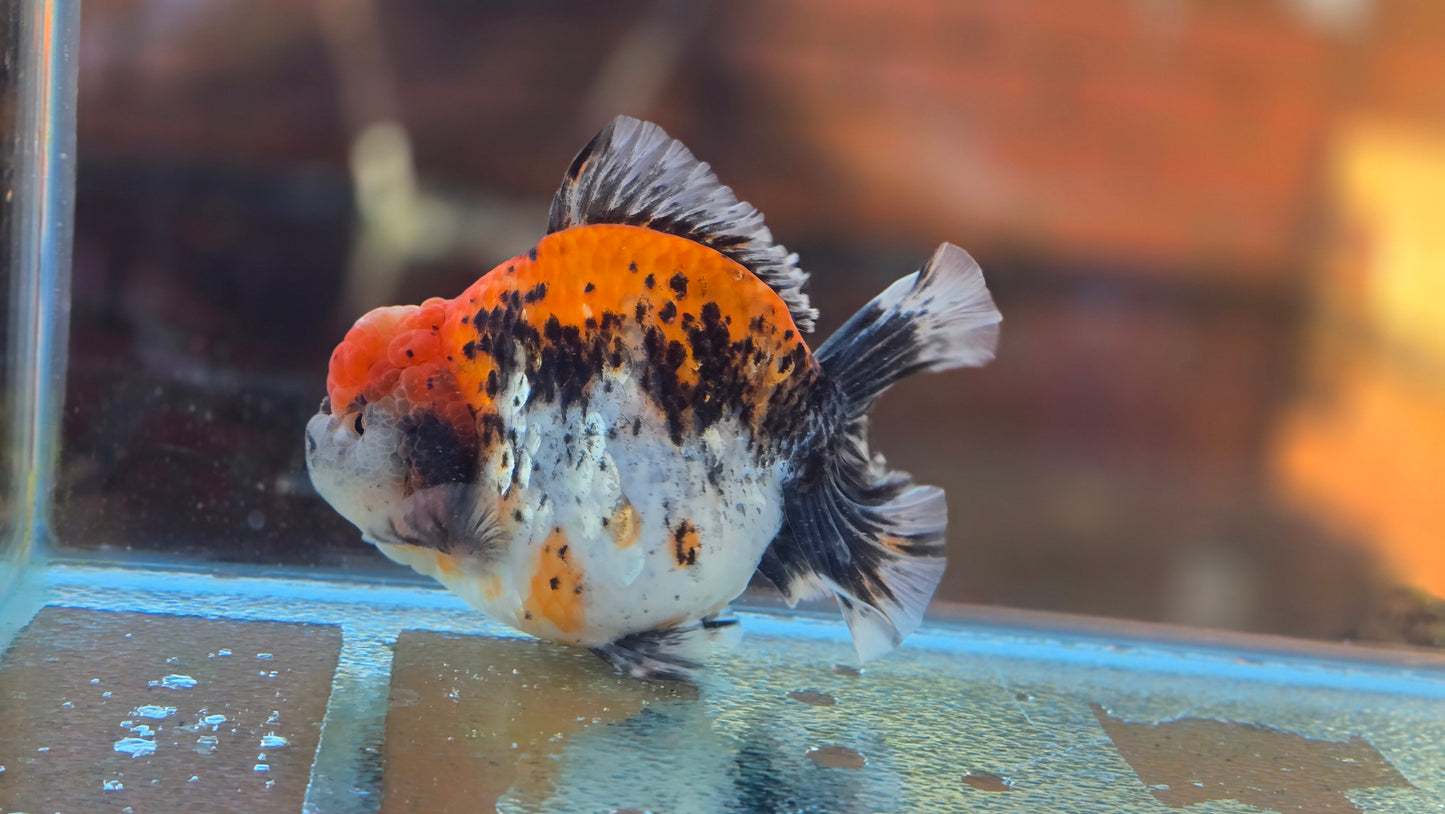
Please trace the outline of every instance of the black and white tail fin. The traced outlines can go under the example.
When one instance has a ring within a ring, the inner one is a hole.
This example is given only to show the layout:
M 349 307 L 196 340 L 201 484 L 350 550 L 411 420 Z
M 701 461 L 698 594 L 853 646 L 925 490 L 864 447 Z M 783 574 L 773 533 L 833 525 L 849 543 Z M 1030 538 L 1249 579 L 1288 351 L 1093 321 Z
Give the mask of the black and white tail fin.
M 942 489 L 914 483 L 908 474 L 889 470 L 882 456 L 870 454 L 866 436 L 867 412 L 888 386 L 913 373 L 983 365 L 993 358 L 1001 319 L 975 261 L 960 248 L 944 243 L 921 270 L 894 283 L 849 320 L 820 347 L 816 353 L 837 408 L 838 422 L 825 442 L 809 452 L 785 492 L 786 526 L 767 551 L 758 569 L 784 592 L 790 603 L 809 596 L 835 594 L 848 623 L 860 658 L 869 659 L 890 651 L 917 627 L 942 575 L 947 510 Z

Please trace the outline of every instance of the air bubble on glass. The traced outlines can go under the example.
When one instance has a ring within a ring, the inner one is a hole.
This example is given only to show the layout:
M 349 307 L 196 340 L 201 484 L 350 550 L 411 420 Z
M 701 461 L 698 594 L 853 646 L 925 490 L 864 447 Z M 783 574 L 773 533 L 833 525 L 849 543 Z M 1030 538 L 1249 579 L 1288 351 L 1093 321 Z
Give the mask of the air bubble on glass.
M 116 741 L 113 745 L 114 751 L 127 754 L 134 758 L 148 756 L 155 752 L 156 746 L 153 740 L 136 737 L 129 737 Z

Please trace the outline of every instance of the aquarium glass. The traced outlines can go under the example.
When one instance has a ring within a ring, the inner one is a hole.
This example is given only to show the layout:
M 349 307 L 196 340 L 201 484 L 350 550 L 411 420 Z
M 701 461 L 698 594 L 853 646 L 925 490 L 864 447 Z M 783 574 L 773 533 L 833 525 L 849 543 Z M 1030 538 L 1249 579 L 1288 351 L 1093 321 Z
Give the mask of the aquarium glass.
M 0 745 L 0 810 L 569 811 L 1438 811 L 1445 796 L 1445 546 L 1438 487 L 1445 475 L 1445 16 L 1432 0 L 905 2 L 457 2 L 406 0 L 0 0 L 0 292 L 0 713 L 18 733 Z M 696 687 L 619 678 L 589 654 L 519 637 L 380 553 L 320 497 L 307 474 L 303 431 L 325 393 L 329 355 L 355 320 L 374 307 L 452 296 L 544 235 L 550 200 L 577 150 L 618 113 L 655 121 L 704 159 L 800 258 L 819 317 L 811 348 L 947 240 L 978 259 L 1003 318 L 998 356 L 988 367 L 913 377 L 893 387 L 870 416 L 871 450 L 948 495 L 947 569 L 922 630 L 892 657 L 862 665 L 828 602 L 792 608 L 761 578 L 741 597 L 744 643 L 714 657 Z

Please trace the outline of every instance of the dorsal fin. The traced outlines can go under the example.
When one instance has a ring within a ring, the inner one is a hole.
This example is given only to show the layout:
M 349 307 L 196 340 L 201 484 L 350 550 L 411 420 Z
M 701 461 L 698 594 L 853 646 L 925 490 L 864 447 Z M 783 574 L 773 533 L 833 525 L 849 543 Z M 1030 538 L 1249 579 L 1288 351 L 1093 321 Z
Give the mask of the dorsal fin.
M 800 331 L 812 331 L 817 313 L 801 289 L 809 276 L 797 266 L 797 256 L 774 241 L 761 213 L 751 205 L 738 199 L 730 188 L 720 183 L 708 164 L 698 161 L 688 149 L 655 124 L 619 115 L 581 150 L 571 164 L 550 208 L 548 234 L 585 224 L 623 224 L 641 226 L 693 240 L 714 249 L 747 268 L 781 297 Z

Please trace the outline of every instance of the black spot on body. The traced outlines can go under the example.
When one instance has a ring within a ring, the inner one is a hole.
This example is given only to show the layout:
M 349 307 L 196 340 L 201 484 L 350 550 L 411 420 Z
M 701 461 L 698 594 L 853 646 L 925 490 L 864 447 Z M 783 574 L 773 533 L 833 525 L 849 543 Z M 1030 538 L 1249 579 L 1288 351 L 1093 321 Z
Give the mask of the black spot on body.
M 545 299 L 548 285 L 544 282 L 539 282 L 536 286 L 524 295 L 524 302 L 529 304 L 537 302 Z
M 677 308 L 674 302 L 669 300 L 659 309 L 658 316 L 664 324 L 671 324 L 677 315 Z
M 669 285 L 679 298 L 684 298 L 687 294 L 688 284 L 689 280 L 683 273 L 679 271 L 669 280 Z
M 529 259 L 534 262 L 537 260 L 538 256 L 537 248 L 535 246 L 529 250 L 528 255 Z
M 401 421 L 400 427 L 409 447 L 410 479 L 413 489 L 419 489 L 449 483 L 467 483 L 475 479 L 478 450 L 475 440 L 469 444 L 454 428 L 429 411 L 410 414 Z
M 549 583 L 551 590 L 555 591 L 560 589 L 560 578 L 555 576 L 550 578 Z
M 589 281 L 586 284 L 584 288 L 584 293 L 591 293 L 596 289 L 593 283 Z
M 644 284 L 646 288 L 650 289 L 654 288 L 655 284 L 655 278 L 653 274 L 649 273 L 644 280 Z

